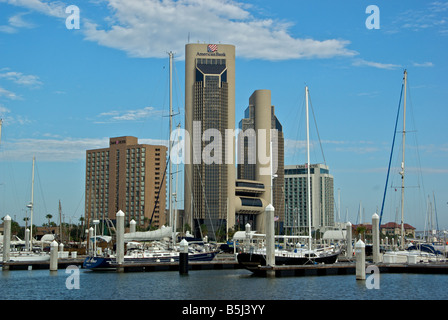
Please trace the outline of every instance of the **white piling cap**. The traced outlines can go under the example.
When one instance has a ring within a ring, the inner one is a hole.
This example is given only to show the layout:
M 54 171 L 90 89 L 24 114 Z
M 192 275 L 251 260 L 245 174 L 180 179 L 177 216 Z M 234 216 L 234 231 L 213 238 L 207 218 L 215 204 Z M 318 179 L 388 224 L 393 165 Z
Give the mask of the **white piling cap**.
M 4 220 L 11 220 L 11 217 L 8 215 L 7 214 L 4 218 Z
M 181 247 L 179 248 L 181 253 L 188 253 L 188 243 L 184 238 L 180 243 L 179 246 Z
M 52 247 L 58 247 L 58 243 L 54 240 L 50 245 Z
M 133 218 L 130 222 L 130 224 L 136 224 L 136 222 Z
M 265 211 L 275 211 L 275 209 L 272 204 L 270 204 L 266 206 Z
M 352 226 L 351 222 L 347 222 L 346 226 Z
M 378 217 L 377 213 L 375 213 L 372 215 L 372 219 L 379 219 L 379 215 Z
M 117 216 L 124 217 L 125 215 L 123 211 L 121 210 L 119 210 L 116 215 Z
M 361 239 L 359 240 L 358 241 L 355 245 L 355 247 L 365 247 L 365 244 Z

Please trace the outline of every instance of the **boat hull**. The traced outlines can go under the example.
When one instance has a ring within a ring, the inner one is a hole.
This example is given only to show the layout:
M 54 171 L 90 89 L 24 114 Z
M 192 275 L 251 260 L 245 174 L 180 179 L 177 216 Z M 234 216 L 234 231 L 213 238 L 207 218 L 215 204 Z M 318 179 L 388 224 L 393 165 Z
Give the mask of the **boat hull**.
M 304 265 L 321 264 L 334 264 L 337 260 L 339 252 L 335 252 L 314 257 L 298 256 L 275 256 L 275 265 Z M 265 255 L 256 253 L 239 253 L 237 256 L 238 263 L 245 268 L 252 272 L 257 273 L 261 273 L 259 266 L 266 266 L 266 262 Z
M 108 257 L 87 257 L 83 264 L 83 268 L 93 270 L 102 271 L 115 270 L 117 266 L 116 262 L 116 258 Z M 149 263 L 147 264 L 156 263 L 179 262 L 179 255 L 175 255 L 171 256 L 165 256 L 143 257 L 124 257 L 124 265 L 138 263 L 140 264 Z M 188 261 L 212 261 L 219 251 L 213 251 L 211 252 L 197 253 L 188 255 Z

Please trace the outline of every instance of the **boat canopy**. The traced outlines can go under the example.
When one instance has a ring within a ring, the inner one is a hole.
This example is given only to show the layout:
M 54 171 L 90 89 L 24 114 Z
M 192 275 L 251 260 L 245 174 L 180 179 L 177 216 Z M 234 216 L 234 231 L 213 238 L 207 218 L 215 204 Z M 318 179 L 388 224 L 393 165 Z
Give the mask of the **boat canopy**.
M 147 241 L 160 240 L 164 238 L 170 238 L 173 236 L 171 228 L 163 226 L 162 227 L 162 228 L 157 230 L 141 232 L 125 233 L 124 236 L 124 240 L 125 242 L 134 241 Z
M 346 234 L 347 234 L 346 230 L 326 230 L 323 236 L 323 240 L 345 240 L 346 238 Z
M 233 237 L 234 240 L 245 240 L 246 238 L 246 231 L 236 231 Z M 264 234 L 259 234 L 255 232 L 257 231 L 250 231 L 251 238 L 259 237 L 261 238 L 267 236 Z

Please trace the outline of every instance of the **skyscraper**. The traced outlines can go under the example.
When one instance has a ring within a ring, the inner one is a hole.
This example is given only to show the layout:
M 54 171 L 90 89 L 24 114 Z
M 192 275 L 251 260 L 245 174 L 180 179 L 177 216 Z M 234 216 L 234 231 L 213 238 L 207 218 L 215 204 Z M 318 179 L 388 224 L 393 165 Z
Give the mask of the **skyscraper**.
M 234 138 L 225 139 L 227 133 L 234 133 L 235 129 L 235 49 L 234 45 L 212 44 L 186 44 L 185 71 L 185 129 L 191 138 L 185 161 L 185 184 L 184 197 L 186 220 L 194 230 L 195 234 L 199 235 L 201 225 L 205 225 L 211 237 L 219 230 L 234 225 L 235 169 Z
M 109 148 L 86 150 L 86 176 L 85 199 L 85 220 L 88 226 L 94 220 L 103 221 L 107 219 L 114 221 L 116 213 L 121 209 L 125 214 L 125 222 L 129 223 L 133 218 L 139 227 L 146 227 L 152 218 L 152 225 L 158 227 L 164 225 L 166 221 L 165 211 L 166 199 L 166 185 L 164 176 L 167 148 L 161 145 L 138 144 L 138 138 L 129 136 L 110 138 Z
M 307 210 L 308 206 L 307 201 L 307 169 L 306 165 L 286 165 L 284 170 L 285 174 L 285 229 L 287 234 L 296 234 L 300 231 L 306 230 L 309 223 Z M 334 177 L 330 174 L 328 166 L 321 164 L 310 164 L 311 190 L 311 229 L 325 231 L 326 227 L 334 226 Z
M 254 195 L 254 200 L 260 199 L 263 206 L 259 208 L 252 208 L 250 211 L 247 206 L 237 214 L 237 221 L 254 221 L 253 226 L 259 233 L 264 233 L 264 219 L 262 214 L 266 205 L 270 203 L 274 206 L 276 215 L 281 226 L 283 224 L 284 212 L 284 194 L 283 190 L 284 180 L 284 139 L 281 125 L 275 114 L 275 108 L 271 104 L 271 90 L 256 90 L 249 99 L 249 105 L 245 111 L 245 117 L 240 121 L 239 126 L 240 131 L 238 142 L 238 179 L 256 181 L 260 184 L 264 185 L 264 191 Z M 260 145 L 265 137 L 264 146 Z M 251 132 L 256 136 L 250 137 Z M 247 215 L 252 216 L 247 220 Z M 270 166 L 272 161 L 272 173 Z

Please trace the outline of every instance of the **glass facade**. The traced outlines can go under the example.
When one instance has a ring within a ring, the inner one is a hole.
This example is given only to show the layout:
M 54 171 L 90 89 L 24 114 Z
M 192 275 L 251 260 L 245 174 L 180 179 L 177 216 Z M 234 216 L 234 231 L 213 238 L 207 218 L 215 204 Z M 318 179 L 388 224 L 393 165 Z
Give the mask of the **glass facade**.
M 199 224 L 205 224 L 208 230 L 217 230 L 227 217 L 227 199 L 232 196 L 227 194 L 227 177 L 228 171 L 227 166 L 223 165 L 225 157 L 225 150 L 224 145 L 221 145 L 221 154 L 215 154 L 220 151 L 216 148 L 210 150 L 206 147 L 215 141 L 211 139 L 211 141 L 202 141 L 201 149 L 205 152 L 211 151 L 206 155 L 213 159 L 213 163 L 206 163 L 205 159 L 199 164 L 193 166 L 193 221 L 197 232 L 199 228 Z M 201 138 L 204 131 L 210 129 L 216 129 L 223 137 L 225 129 L 229 128 L 228 119 L 228 90 L 226 60 L 220 59 L 198 58 L 196 61 L 196 80 L 194 84 L 193 121 L 199 121 L 201 124 Z

